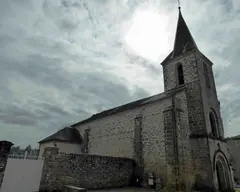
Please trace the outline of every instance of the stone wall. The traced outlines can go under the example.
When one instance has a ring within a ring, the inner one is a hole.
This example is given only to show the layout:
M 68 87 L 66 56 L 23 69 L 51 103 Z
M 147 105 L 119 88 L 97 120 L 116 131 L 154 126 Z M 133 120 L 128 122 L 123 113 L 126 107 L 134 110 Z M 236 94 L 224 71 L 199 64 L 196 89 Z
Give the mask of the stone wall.
M 189 139 L 186 139 L 189 133 L 188 118 L 187 104 L 185 88 L 183 87 L 174 91 L 174 94 L 161 100 L 157 100 L 151 103 L 105 117 L 100 118 L 86 123 L 75 126 L 85 138 L 84 147 L 88 154 L 94 154 L 130 158 L 135 160 L 140 167 L 138 174 L 142 176 L 144 172 L 143 186 L 146 186 L 148 181 L 147 175 L 152 174 L 161 179 L 162 184 L 166 178 L 166 165 L 168 162 L 169 158 L 175 158 L 176 153 L 171 154 L 166 151 L 165 147 L 169 147 L 166 145 L 173 145 L 175 137 L 168 137 L 168 132 L 175 128 L 174 121 L 171 120 L 171 124 L 165 124 L 165 111 L 173 108 L 171 99 L 176 97 L 178 108 L 180 112 L 179 122 L 181 124 L 177 132 L 179 135 L 179 155 L 181 155 L 181 162 L 189 163 L 190 159 L 190 146 Z
M 3 179 L 6 166 L 9 153 L 10 153 L 11 146 L 14 144 L 8 141 L 0 141 L 0 189 L 2 184 Z
M 114 114 L 104 117 L 76 126 L 79 131 L 81 135 L 85 135 L 85 130 L 89 130 L 88 133 L 88 154 L 96 154 L 110 156 L 122 157 L 135 158 L 134 145 L 136 136 L 135 133 L 135 117 L 142 117 L 142 126 L 141 130 L 143 146 L 143 156 L 150 158 L 152 158 L 152 154 L 157 154 L 159 158 L 163 161 L 165 159 L 164 152 L 164 142 L 163 113 L 164 109 L 171 105 L 171 99 L 165 98 L 167 99 L 162 100 L 149 104 L 129 110 Z
M 163 111 L 171 106 L 171 97 L 168 97 L 133 109 L 114 114 L 94 120 L 90 122 L 75 126 L 82 135 L 86 135 L 86 141 L 89 144 L 84 144 L 88 154 L 95 154 L 100 155 L 130 158 L 141 164 L 141 168 L 146 172 L 157 172 L 158 175 L 164 176 L 165 172 L 165 150 L 164 127 L 164 122 Z M 136 125 L 137 119 L 141 120 L 140 127 Z
M 226 158 L 227 165 L 229 162 L 229 153 L 227 149 L 226 143 L 224 141 L 224 131 L 220 108 L 220 103 L 218 99 L 217 94 L 215 82 L 213 72 L 213 64 L 208 60 L 200 54 L 196 54 L 196 59 L 195 63 L 197 64 L 199 80 L 203 109 L 203 113 L 205 121 L 202 126 L 205 127 L 206 131 L 205 135 L 201 135 L 207 139 L 205 143 L 209 146 L 204 151 L 209 151 L 209 155 L 205 155 L 205 157 L 202 157 L 202 164 L 205 165 L 205 170 L 212 170 L 212 177 L 214 181 L 211 185 L 215 188 L 219 187 L 218 186 L 217 181 L 217 175 L 215 167 L 216 167 L 215 156 L 217 152 L 223 153 Z M 210 112 L 213 112 L 216 119 L 217 135 L 213 134 L 209 116 Z M 206 180 L 210 182 L 210 174 L 207 174 Z M 210 159 L 209 165 L 206 164 L 206 159 Z M 202 151 L 203 153 L 203 149 L 199 149 Z M 231 174 L 231 171 L 228 172 Z
M 165 140 L 165 145 L 166 163 L 165 168 L 166 174 L 164 179 L 165 181 L 175 183 L 177 178 L 177 169 L 178 171 L 177 158 L 178 158 L 176 148 L 176 139 L 175 125 L 174 116 L 174 112 L 173 108 L 171 108 L 164 111 L 164 122 Z M 171 181 L 168 180 L 171 179 Z
M 220 103 L 217 96 L 216 87 L 214 78 L 213 73 L 213 68 L 212 63 L 211 63 L 202 57 L 198 54 L 197 53 L 196 58 L 196 59 L 198 70 L 199 79 L 201 83 L 200 85 L 201 87 L 201 93 L 206 123 L 206 127 L 208 135 L 211 135 L 211 131 L 212 133 L 209 117 L 209 113 L 212 109 L 217 117 L 218 121 L 219 137 L 223 138 L 224 136 L 224 130 L 221 115 L 220 107 Z M 204 67 L 204 65 L 207 70 L 205 73 Z
M 175 127 L 177 138 L 177 147 L 178 161 L 179 171 L 178 169 L 179 178 L 178 183 L 179 181 L 179 185 L 186 184 L 186 178 L 192 175 L 192 161 L 191 146 L 191 142 L 189 138 L 190 131 L 188 113 L 187 97 L 186 92 L 181 92 L 176 95 L 174 102 L 175 102 L 174 107 L 175 105 L 175 115 L 176 129 Z
M 213 99 L 208 102 L 207 99 L 208 95 L 204 91 L 206 90 L 205 83 L 205 78 L 203 74 L 203 69 L 201 65 L 200 58 L 196 52 L 192 51 L 181 56 L 173 60 L 168 63 L 163 64 L 165 90 L 169 90 L 174 88 L 178 86 L 177 81 L 177 70 L 176 70 L 178 63 L 181 63 L 183 67 L 184 79 L 186 89 L 187 105 L 187 110 L 182 111 L 188 111 L 187 117 L 188 121 L 189 132 L 188 136 L 184 133 L 187 137 L 187 140 L 190 139 L 190 145 L 185 143 L 186 146 L 191 146 L 192 165 L 188 165 L 194 168 L 198 168 L 201 172 L 197 173 L 196 182 L 200 184 L 205 184 L 209 187 L 213 187 L 213 182 L 212 166 L 209 142 L 208 140 L 209 128 L 206 123 L 206 120 L 208 120 L 208 111 L 210 107 L 216 107 L 217 100 L 216 95 L 214 97 L 211 95 Z M 181 151 L 179 144 L 181 143 L 181 139 L 178 139 L 178 150 Z M 214 99 L 214 103 L 210 102 Z M 183 161 L 179 164 L 183 165 Z M 181 160 L 179 158 L 179 163 Z M 180 118 L 187 119 L 182 117 Z M 209 105 L 212 104 L 213 106 Z M 180 114 L 181 117 L 181 111 Z
M 3 154 L 0 154 L 0 187 L 1 189 L 1 185 L 3 180 L 5 169 L 7 162 L 7 155 Z
M 189 129 L 189 136 L 192 150 L 193 167 L 200 170 L 196 176 L 196 183 L 200 186 L 206 185 L 206 188 L 216 188 L 216 178 L 214 156 L 219 149 L 226 156 L 226 160 L 228 163 L 229 156 L 226 148 L 226 144 L 223 142 L 224 132 L 220 109 L 220 103 L 218 100 L 211 62 L 198 51 L 192 51 L 181 56 L 167 63 L 163 64 L 165 90 L 169 90 L 177 87 L 177 73 L 176 68 L 179 62 L 182 64 L 187 95 L 187 101 Z M 216 117 L 216 121 L 218 136 L 213 136 L 211 126 L 209 115 L 210 111 L 213 111 Z
M 189 135 L 189 130 L 188 115 L 187 106 L 186 93 L 183 87 L 183 91 L 179 92 L 173 97 L 172 102 L 172 107 L 164 111 L 164 120 L 165 142 L 166 166 L 166 181 L 169 185 L 170 181 L 173 184 L 171 190 L 172 192 L 182 184 L 187 183 L 183 178 L 190 177 L 186 173 L 192 174 L 188 171 L 191 167 L 192 163 L 191 148 L 190 141 L 188 137 Z
M 233 165 L 234 169 L 234 177 L 237 184 L 240 184 L 240 152 L 239 154 L 240 148 L 240 139 L 233 139 L 229 138 L 231 139 L 227 139 L 227 146 L 228 148 L 232 159 L 231 164 Z
M 58 148 L 47 148 L 44 155 L 45 157 L 41 182 L 41 188 L 46 188 L 46 187 L 51 189 L 56 188 L 62 188 L 62 185 L 72 185 L 76 186 L 90 189 L 103 188 L 108 188 L 128 186 L 132 183 L 132 179 L 134 178 L 134 173 L 135 163 L 133 160 L 126 158 L 112 157 L 95 155 L 75 154 L 58 153 Z

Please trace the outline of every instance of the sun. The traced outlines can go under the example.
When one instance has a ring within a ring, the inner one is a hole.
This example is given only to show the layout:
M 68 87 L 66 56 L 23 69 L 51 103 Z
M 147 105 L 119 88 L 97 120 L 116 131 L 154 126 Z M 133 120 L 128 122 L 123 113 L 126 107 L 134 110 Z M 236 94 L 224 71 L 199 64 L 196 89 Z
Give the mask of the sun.
M 132 50 L 141 56 L 147 59 L 154 61 L 158 61 L 160 55 L 165 53 L 168 46 L 168 38 L 169 34 L 167 31 L 168 18 L 166 15 L 162 15 L 155 10 L 151 9 L 144 10 L 142 9 L 138 9 L 133 15 L 130 28 L 126 36 L 125 35 L 125 40 L 128 46 L 130 46 Z

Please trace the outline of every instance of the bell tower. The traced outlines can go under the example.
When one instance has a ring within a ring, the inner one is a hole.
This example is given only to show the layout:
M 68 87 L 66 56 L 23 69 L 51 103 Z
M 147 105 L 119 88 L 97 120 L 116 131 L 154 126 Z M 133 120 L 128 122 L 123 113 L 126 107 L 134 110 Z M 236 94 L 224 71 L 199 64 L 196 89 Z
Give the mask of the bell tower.
M 218 99 L 212 67 L 213 63 L 199 50 L 195 41 L 182 15 L 180 6 L 173 50 L 170 53 L 161 64 L 163 68 L 164 86 L 165 91 L 169 91 L 181 87 L 185 87 L 186 89 L 188 112 L 189 135 L 186 139 L 190 139 L 191 147 L 192 162 L 193 166 L 197 162 L 203 173 L 196 176 L 196 185 L 203 186 L 210 188 L 219 188 L 217 183 L 216 162 L 215 156 L 219 151 L 224 157 L 225 164 L 229 165 L 228 162 L 228 154 L 224 140 L 224 132 L 220 109 L 220 103 Z M 229 170 L 225 170 L 230 177 L 225 179 L 229 181 L 226 188 L 231 188 L 230 174 Z

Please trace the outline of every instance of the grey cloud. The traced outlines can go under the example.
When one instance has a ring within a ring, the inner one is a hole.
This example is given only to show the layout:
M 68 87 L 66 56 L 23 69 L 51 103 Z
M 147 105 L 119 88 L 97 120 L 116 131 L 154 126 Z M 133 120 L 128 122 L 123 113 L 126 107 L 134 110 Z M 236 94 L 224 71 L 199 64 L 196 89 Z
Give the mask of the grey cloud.
M 50 104 L 46 103 L 45 103 L 40 106 L 43 108 L 44 108 L 44 110 L 48 111 L 49 114 L 53 114 L 54 116 L 56 114 L 60 116 L 66 116 L 70 115 L 68 112 L 61 108 L 57 106 L 54 106 Z
M 81 109 L 81 106 L 77 106 L 79 107 L 75 109 L 74 113 L 76 114 L 77 118 L 76 119 L 80 117 L 83 119 L 84 118 L 86 118 L 92 115 L 92 114 L 87 112 L 85 109 Z M 78 116 L 79 115 L 81 116 Z
M 152 62 L 128 50 L 124 41 L 124 36 L 129 26 L 123 27 L 130 19 L 136 9 L 140 6 L 156 8 L 161 13 L 167 14 L 171 22 L 169 32 L 173 39 L 177 17 L 176 2 L 167 0 L 161 1 L 152 0 L 144 1 L 129 0 L 125 1 L 114 0 L 108 1 L 87 0 L 83 1 L 73 0 L 60 0 L 56 1 L 42 0 L 26 0 L 22 1 L 0 1 L 0 87 L 1 91 L 0 98 L 1 107 L 0 112 L 1 134 L 1 139 L 8 139 L 17 144 L 34 144 L 45 136 L 52 133 L 62 127 L 82 120 L 95 113 L 162 91 L 162 70 L 160 64 L 164 57 L 160 58 L 158 62 Z M 219 90 L 227 84 L 233 85 L 235 89 L 231 89 L 230 95 L 236 96 L 239 92 L 239 54 L 240 47 L 237 43 L 239 39 L 239 8 L 231 1 L 226 5 L 217 0 L 210 2 L 182 0 L 183 13 L 199 47 L 215 63 L 214 67 L 217 86 Z M 240 101 L 235 97 L 226 97 L 227 90 L 218 93 L 222 104 L 223 117 L 226 123 L 226 132 L 231 135 L 236 132 L 237 127 L 230 127 L 229 120 L 233 121 L 240 116 L 240 107 L 235 103 Z M 133 74 L 138 74 L 139 79 L 132 78 Z M 173 48 L 171 43 L 166 49 Z M 156 86 L 150 88 L 148 84 Z M 131 70 L 124 69 L 130 66 Z M 23 136 L 19 137 L 20 132 Z
M 36 116 L 32 113 L 25 109 L 12 104 L 7 104 L 1 103 L 0 118 L 0 122 L 3 122 L 7 124 L 13 124 L 27 126 L 32 126 L 36 125 Z
M 35 124 L 35 120 L 31 119 L 30 118 L 26 116 L 27 117 L 23 117 L 15 116 L 11 114 L 12 115 L 0 115 L 0 121 L 7 124 L 13 124 L 25 126 L 31 126 L 29 125 L 34 126 Z

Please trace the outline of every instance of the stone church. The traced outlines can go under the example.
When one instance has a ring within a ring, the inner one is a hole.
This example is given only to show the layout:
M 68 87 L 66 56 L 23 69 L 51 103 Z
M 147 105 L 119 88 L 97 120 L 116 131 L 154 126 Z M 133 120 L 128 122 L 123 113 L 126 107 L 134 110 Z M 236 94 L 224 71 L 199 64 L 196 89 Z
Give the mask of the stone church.
M 160 63 L 163 68 L 164 82 L 164 92 L 156 95 L 129 103 L 95 114 L 89 118 L 77 123 L 54 134 L 39 142 L 41 155 L 45 147 L 52 146 L 58 146 L 61 152 L 93 154 L 106 156 L 125 157 L 134 159 L 137 164 L 137 169 L 136 173 L 138 180 L 142 186 L 147 182 L 146 175 L 153 175 L 158 178 L 163 185 L 170 182 L 179 187 L 182 179 L 193 180 L 197 188 L 219 189 L 219 191 L 233 188 L 232 175 L 227 147 L 224 138 L 224 130 L 223 125 L 213 72 L 213 64 L 198 48 L 187 26 L 179 7 L 179 13 L 174 45 L 172 52 Z

